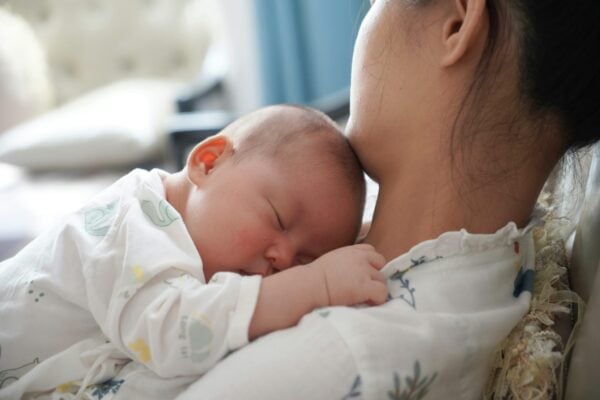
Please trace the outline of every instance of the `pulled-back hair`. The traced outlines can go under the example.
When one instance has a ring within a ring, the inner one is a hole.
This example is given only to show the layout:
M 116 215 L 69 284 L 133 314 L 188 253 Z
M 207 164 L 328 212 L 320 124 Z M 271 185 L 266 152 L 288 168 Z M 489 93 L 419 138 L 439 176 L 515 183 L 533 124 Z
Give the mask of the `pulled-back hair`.
M 600 35 L 600 2 L 596 0 L 487 0 L 490 30 L 484 54 L 464 105 L 481 104 L 487 90 L 493 90 L 493 84 L 502 85 L 499 81 L 488 84 L 495 79 L 491 60 L 511 38 L 515 39 L 518 47 L 515 54 L 500 54 L 509 61 L 511 56 L 515 57 L 518 65 L 520 98 L 521 116 L 526 114 L 528 118 L 537 118 L 538 126 L 536 139 L 544 140 L 547 126 L 545 122 L 549 116 L 558 117 L 561 138 L 565 149 L 577 149 L 596 142 L 600 139 Z M 473 109 L 463 110 L 465 114 L 473 113 Z
M 521 86 L 524 93 L 539 109 L 555 111 L 561 117 L 567 146 L 577 148 L 596 142 L 600 136 L 600 2 L 596 0 L 585 1 L 581 0 L 566 1 L 562 0 L 489 0 L 490 7 L 498 7 L 500 3 L 506 2 L 507 6 L 513 8 L 522 21 L 521 44 Z
M 574 173 L 573 178 L 579 182 L 580 162 L 576 151 L 600 140 L 600 23 L 600 0 L 486 0 L 489 29 L 483 54 L 453 122 L 450 138 L 450 156 L 454 167 L 461 165 L 456 158 L 461 157 L 462 165 L 476 162 L 477 157 L 486 157 L 491 169 L 484 171 L 480 169 L 468 175 L 473 184 L 479 185 L 500 180 L 519 171 L 519 167 L 526 159 L 501 160 L 502 155 L 491 149 L 497 146 L 511 146 L 520 143 L 532 151 L 545 152 L 547 145 L 560 144 L 562 153 L 568 152 L 572 157 L 563 158 L 559 174 Z M 506 93 L 505 69 L 516 69 L 518 77 L 513 98 L 500 98 L 501 103 L 492 103 L 494 92 Z M 443 0 L 400 0 L 410 7 L 425 7 Z M 514 154 L 513 157 L 527 157 L 531 154 Z M 483 144 L 491 150 L 487 151 L 476 144 Z M 468 174 L 469 167 L 461 171 Z

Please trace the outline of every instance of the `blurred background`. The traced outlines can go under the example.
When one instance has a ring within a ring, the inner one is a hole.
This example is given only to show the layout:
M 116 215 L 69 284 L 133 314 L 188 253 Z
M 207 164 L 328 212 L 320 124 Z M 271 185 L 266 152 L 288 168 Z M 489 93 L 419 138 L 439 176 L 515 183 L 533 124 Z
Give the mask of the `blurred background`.
M 347 115 L 352 49 L 360 23 L 369 6 L 369 0 L 131 0 L 0 0 L 0 260 L 7 258 L 65 214 L 78 208 L 89 198 L 132 169 L 157 167 L 172 171 L 180 167 L 189 147 L 208 135 L 215 133 L 235 117 L 265 105 L 277 103 L 305 104 L 320 108 L 343 124 Z

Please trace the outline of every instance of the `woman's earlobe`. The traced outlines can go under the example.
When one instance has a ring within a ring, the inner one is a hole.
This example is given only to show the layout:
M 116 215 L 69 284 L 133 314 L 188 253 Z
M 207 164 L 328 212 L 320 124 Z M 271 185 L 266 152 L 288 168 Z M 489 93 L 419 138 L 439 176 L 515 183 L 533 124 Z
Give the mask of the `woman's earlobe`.
M 221 162 L 233 154 L 233 147 L 228 137 L 216 135 L 206 139 L 193 148 L 188 157 L 186 166 L 188 177 L 195 185 L 201 184 L 205 177 Z
M 461 60 L 471 51 L 476 48 L 482 37 L 482 33 L 485 29 L 486 25 L 486 0 L 453 0 L 453 5 L 452 9 L 443 25 L 444 54 L 441 60 L 442 66 L 451 66 L 457 63 Z

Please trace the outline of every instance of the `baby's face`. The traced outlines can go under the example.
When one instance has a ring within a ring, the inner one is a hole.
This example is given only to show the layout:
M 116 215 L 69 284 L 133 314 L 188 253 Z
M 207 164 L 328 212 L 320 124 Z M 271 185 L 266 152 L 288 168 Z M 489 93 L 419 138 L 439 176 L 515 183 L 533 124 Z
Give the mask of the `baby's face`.
M 296 265 L 308 263 L 323 254 L 335 248 L 350 244 L 355 240 L 355 226 L 359 210 L 346 181 L 333 172 L 314 169 L 312 163 L 295 162 L 302 165 L 285 165 L 292 162 L 274 160 L 264 156 L 247 156 L 236 163 L 230 158 L 210 172 L 203 185 L 191 195 L 184 217 L 186 225 L 203 261 L 203 270 L 207 282 L 216 272 L 225 271 L 236 272 L 245 275 L 258 274 L 266 276 Z

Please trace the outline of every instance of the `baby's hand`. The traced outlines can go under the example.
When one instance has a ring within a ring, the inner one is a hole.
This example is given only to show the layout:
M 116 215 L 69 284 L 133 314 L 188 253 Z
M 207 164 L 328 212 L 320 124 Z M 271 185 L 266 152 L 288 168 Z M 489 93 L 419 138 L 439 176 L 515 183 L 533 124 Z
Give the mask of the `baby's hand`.
M 378 271 L 384 266 L 386 262 L 383 256 L 375 251 L 374 247 L 368 244 L 358 244 L 337 249 L 325 254 L 306 266 L 322 272 L 324 287 L 327 292 L 328 301 L 330 306 L 339 305 L 354 305 L 362 303 L 374 304 L 381 304 L 386 301 L 388 294 L 384 276 Z

